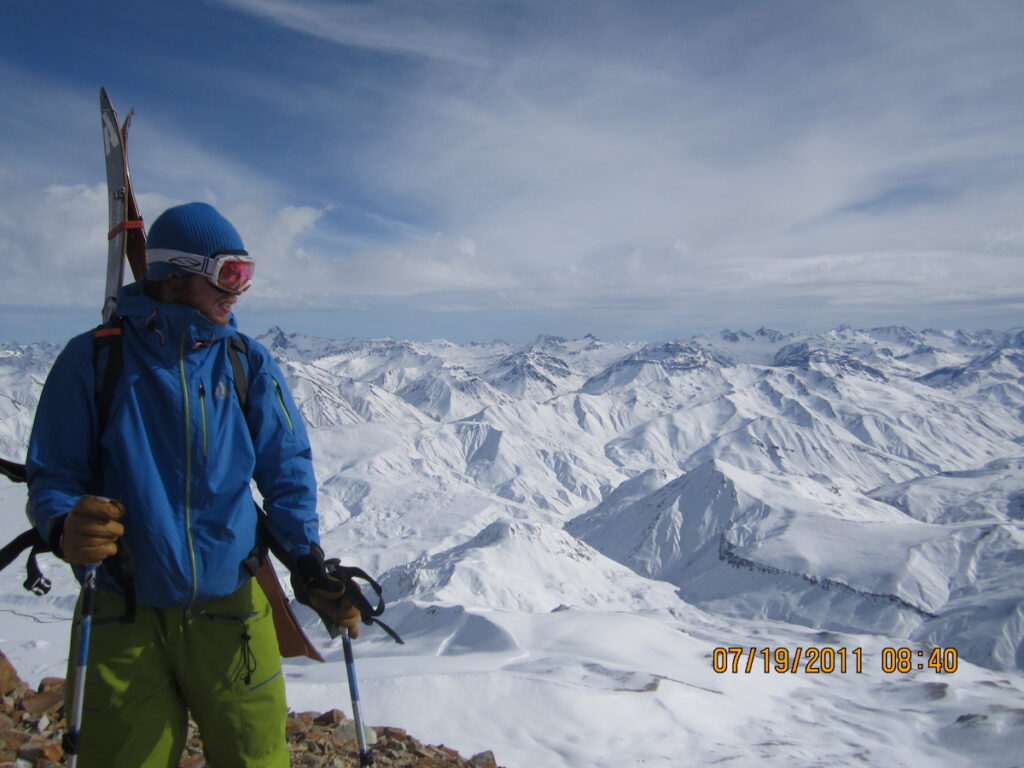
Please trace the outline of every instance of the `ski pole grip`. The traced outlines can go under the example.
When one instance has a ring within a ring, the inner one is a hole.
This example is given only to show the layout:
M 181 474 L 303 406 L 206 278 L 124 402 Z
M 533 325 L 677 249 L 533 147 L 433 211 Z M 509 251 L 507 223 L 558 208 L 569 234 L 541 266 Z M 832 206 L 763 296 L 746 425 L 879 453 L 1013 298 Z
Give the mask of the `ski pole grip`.
M 359 610 L 362 622 L 367 625 L 377 625 L 399 644 L 404 644 L 402 638 L 390 627 L 378 618 L 385 612 L 385 602 L 381 585 L 361 568 L 350 566 L 342 566 L 339 560 L 333 559 L 326 562 L 329 575 L 343 583 L 349 595 L 353 605 Z M 373 607 L 354 579 L 359 579 L 368 583 L 377 596 L 377 605 Z M 342 630 L 325 621 L 331 637 L 337 637 Z

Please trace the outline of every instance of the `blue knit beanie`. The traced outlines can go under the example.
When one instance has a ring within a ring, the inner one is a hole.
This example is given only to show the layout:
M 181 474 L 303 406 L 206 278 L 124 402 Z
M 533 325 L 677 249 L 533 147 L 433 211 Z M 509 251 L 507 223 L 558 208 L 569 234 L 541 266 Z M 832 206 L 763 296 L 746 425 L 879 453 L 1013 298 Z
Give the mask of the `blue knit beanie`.
M 150 227 L 146 244 L 147 266 L 146 280 L 158 281 L 173 275 L 203 274 L 203 267 L 209 257 L 222 253 L 246 254 L 244 245 L 236 229 L 211 205 L 199 202 L 193 202 L 169 208 L 156 219 Z

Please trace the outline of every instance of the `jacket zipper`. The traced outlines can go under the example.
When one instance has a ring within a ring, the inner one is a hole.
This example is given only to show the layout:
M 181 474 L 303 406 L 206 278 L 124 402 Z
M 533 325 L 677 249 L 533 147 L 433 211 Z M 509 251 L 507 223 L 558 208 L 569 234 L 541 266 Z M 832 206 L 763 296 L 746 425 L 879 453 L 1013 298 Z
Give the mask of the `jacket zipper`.
M 202 447 L 204 459 L 208 457 L 208 432 L 207 423 L 206 400 L 206 393 L 205 386 L 202 380 L 199 383 L 200 408 L 202 431 Z
M 197 569 L 191 526 L 191 497 L 192 463 L 191 428 L 190 407 L 185 362 L 185 346 L 187 334 L 183 334 L 181 339 L 179 363 L 179 369 L 182 385 L 185 423 L 185 450 L 186 462 L 185 485 L 185 503 L 186 537 L 190 560 L 192 575 L 192 595 L 189 603 L 190 607 L 197 597 L 198 582 Z
M 278 402 L 291 431 L 294 431 L 294 424 L 285 403 L 280 383 L 275 379 L 273 379 Z

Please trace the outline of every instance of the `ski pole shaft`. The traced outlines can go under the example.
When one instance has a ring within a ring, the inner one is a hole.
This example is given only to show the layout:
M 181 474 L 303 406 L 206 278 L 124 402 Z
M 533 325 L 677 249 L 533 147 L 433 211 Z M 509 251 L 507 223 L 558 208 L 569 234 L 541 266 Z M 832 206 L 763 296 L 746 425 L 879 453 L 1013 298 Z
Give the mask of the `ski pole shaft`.
M 80 744 L 80 736 L 86 673 L 91 635 L 92 620 L 95 609 L 97 565 L 86 565 L 83 581 L 80 626 L 73 691 L 67 731 L 64 738 L 64 751 L 68 755 L 67 764 L 68 768 L 75 768 Z
M 373 757 L 367 746 L 360 706 L 360 700 L 354 662 L 351 640 L 347 629 L 343 629 L 342 634 L 343 645 L 354 723 L 359 751 L 360 766 L 372 766 L 374 762 Z

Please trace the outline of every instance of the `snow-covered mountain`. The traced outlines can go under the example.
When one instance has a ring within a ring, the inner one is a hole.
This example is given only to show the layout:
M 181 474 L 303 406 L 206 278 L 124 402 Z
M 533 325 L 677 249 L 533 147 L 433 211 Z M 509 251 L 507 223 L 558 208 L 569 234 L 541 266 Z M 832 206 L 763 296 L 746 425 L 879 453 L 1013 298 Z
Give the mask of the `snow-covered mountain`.
M 722 696 L 744 698 L 742 676 L 711 673 L 708 656 L 717 645 L 768 646 L 782 642 L 853 647 L 955 648 L 965 670 L 924 685 L 961 686 L 949 698 L 890 691 L 897 678 L 877 671 L 860 682 L 836 675 L 820 687 L 807 676 L 793 677 L 844 712 L 870 696 L 891 695 L 926 715 L 909 753 L 897 732 L 909 715 L 849 716 L 850 730 L 830 725 L 829 737 L 845 741 L 830 764 L 872 764 L 917 765 L 915 754 L 930 753 L 943 765 L 992 764 L 1024 746 L 1000 713 L 1023 710 L 1024 650 L 1024 332 L 840 328 L 822 333 L 735 331 L 655 343 L 540 337 L 527 345 L 312 338 L 273 329 L 259 338 L 279 360 L 314 441 L 324 549 L 383 576 L 393 622 L 411 641 L 404 651 L 372 637 L 365 641 L 369 686 L 395 723 L 463 742 L 464 749 L 491 748 L 503 732 L 470 712 L 482 683 L 571 720 L 580 707 L 604 724 L 604 698 L 625 690 L 650 696 L 649 717 L 685 735 L 657 746 L 601 739 L 598 757 L 585 746 L 594 734 L 581 724 L 533 738 L 499 761 L 513 765 L 600 765 L 605 755 L 644 754 L 651 764 L 674 765 L 668 757 L 685 746 L 708 763 L 796 765 L 815 752 L 790 722 L 792 684 L 762 676 L 757 685 L 774 704 L 743 709 L 750 737 L 779 747 L 730 751 L 713 724 L 660 718 L 681 706 L 679 696 L 714 713 Z M 0 346 L 0 448 L 8 458 L 23 455 L 38 394 L 57 346 L 8 343 Z M 481 729 L 480 744 L 415 708 L 398 694 L 423 663 L 436 664 L 447 681 L 416 679 Z M 301 664 L 289 668 L 289 687 L 314 707 L 325 690 Z M 39 611 L 63 626 L 75 585 L 56 576 L 58 587 Z M 39 603 L 8 578 L 0 592 L 0 610 L 23 615 Z M 5 488 L 2 530 L 12 536 L 22 525 L 23 490 Z M 636 653 L 620 655 L 611 639 L 636 645 Z M 537 685 L 554 698 L 541 703 Z

